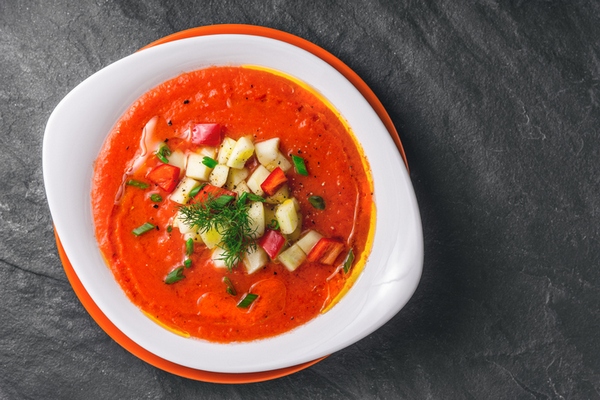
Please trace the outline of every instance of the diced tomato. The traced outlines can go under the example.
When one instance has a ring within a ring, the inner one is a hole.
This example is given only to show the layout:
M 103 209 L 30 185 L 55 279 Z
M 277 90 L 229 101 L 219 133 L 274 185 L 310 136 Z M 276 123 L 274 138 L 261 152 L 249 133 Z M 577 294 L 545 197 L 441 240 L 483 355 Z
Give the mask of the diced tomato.
M 206 201 L 210 198 L 215 199 L 223 195 L 227 195 L 235 197 L 237 194 L 234 192 L 223 188 L 208 184 L 205 184 L 202 188 L 196 195 L 192 200 L 193 203 L 201 203 Z
M 198 145 L 202 145 L 216 147 L 220 145 L 221 141 L 221 127 L 219 124 L 211 123 L 204 123 L 202 124 L 197 124 L 192 127 L 191 134 L 191 142 Z
M 169 164 L 160 164 L 148 173 L 147 178 L 154 183 L 164 190 L 169 193 L 173 191 L 177 185 L 179 181 L 180 172 L 180 168 Z
M 263 236 L 259 241 L 259 245 L 264 249 L 271 259 L 275 259 L 281 250 L 285 242 L 285 237 L 277 231 L 273 230 L 267 230 Z
M 309 253 L 307 257 L 307 261 L 312 262 L 318 262 L 329 265 L 333 264 L 338 256 L 344 249 L 344 244 L 340 241 L 335 239 L 329 238 L 321 238 Z
M 285 174 L 281 168 L 277 167 L 268 175 L 261 185 L 262 190 L 269 196 L 273 195 L 278 189 L 281 185 L 287 181 Z

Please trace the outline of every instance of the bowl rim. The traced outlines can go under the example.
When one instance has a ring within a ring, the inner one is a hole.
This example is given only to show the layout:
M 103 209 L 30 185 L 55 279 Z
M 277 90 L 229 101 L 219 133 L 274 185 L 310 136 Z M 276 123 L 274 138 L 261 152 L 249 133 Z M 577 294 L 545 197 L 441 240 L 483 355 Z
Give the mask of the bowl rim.
M 405 300 L 403 304 L 398 307 L 397 311 L 393 313 L 395 315 L 396 312 L 399 311 L 412 295 L 414 292 L 419 281 L 422 267 L 422 234 L 420 230 L 420 220 L 418 214 L 418 208 L 416 208 L 416 215 L 415 215 L 418 221 L 418 236 L 416 254 L 415 267 L 412 268 L 412 271 L 411 276 L 413 280 L 411 287 L 410 293 Z M 192 30 L 188 31 L 183 31 L 182 36 L 178 38 L 176 33 L 174 37 L 173 37 L 166 41 L 169 42 L 172 40 L 180 40 L 189 38 L 191 36 L 186 36 L 190 34 L 211 35 L 220 35 L 225 33 L 223 31 L 218 33 L 205 31 L 203 32 L 196 31 Z M 388 115 L 387 114 L 381 105 L 381 104 L 378 100 L 374 103 L 377 107 L 374 108 L 378 108 L 378 114 L 382 115 L 382 113 L 386 116 Z M 387 131 L 392 137 L 395 142 L 395 138 L 398 138 L 394 127 L 393 132 L 390 132 L 389 128 L 388 127 Z M 268 31 L 261 31 L 261 32 L 264 36 L 262 37 L 269 37 L 266 35 L 269 35 L 273 33 L 268 28 L 264 28 L 268 30 Z M 275 38 L 271 38 L 269 39 L 273 39 L 285 41 L 286 38 L 284 34 L 283 37 L 280 34 L 279 36 Z M 399 148 L 402 159 L 405 160 L 404 152 L 403 151 L 400 144 Z M 235 373 L 236 375 L 252 373 L 252 371 L 242 371 L 243 372 L 239 372 Z M 352 80 L 349 79 L 354 86 L 361 86 L 356 84 L 355 83 L 355 79 L 357 78 L 353 78 Z M 403 183 L 408 183 L 409 187 L 410 185 L 410 189 L 412 192 L 412 187 L 410 183 L 410 182 L 409 178 L 408 181 Z M 65 259 L 69 260 L 68 259 L 68 250 L 65 254 Z M 57 239 L 59 234 L 61 229 L 57 228 Z M 46 155 L 46 140 L 45 142 L 44 146 L 45 154 L 43 155 Z M 303 360 L 308 363 L 315 360 L 316 359 L 312 359 L 307 361 Z M 223 373 L 227 374 L 228 372 L 217 371 L 217 373 Z M 93 301 L 92 297 L 91 300 L 96 307 L 98 305 Z M 331 60 L 325 60 L 330 64 L 332 64 Z M 198 369 L 194 368 L 192 368 L 192 370 L 196 371 L 200 371 Z M 335 64 L 337 59 L 333 58 L 334 64 Z M 339 350 L 339 348 L 335 349 L 335 348 L 331 350 L 334 351 Z M 377 326 L 373 329 L 371 331 L 377 328 L 382 325 L 382 324 L 378 326 Z M 136 355 L 140 356 L 134 351 L 131 351 Z M 163 43 L 156 43 L 162 45 L 158 47 L 162 47 Z M 225 25 L 220 27 L 226 29 Z M 167 360 L 166 360 L 167 363 L 173 361 Z M 226 33 L 231 33 L 232 31 L 230 30 Z M 368 87 L 367 88 L 371 94 L 372 93 Z M 399 138 L 396 144 L 397 146 L 399 142 Z M 324 356 L 327 354 L 322 354 L 319 356 Z M 404 171 L 405 175 L 407 172 L 405 169 Z M 237 33 L 234 28 L 233 32 Z M 248 33 L 244 33 L 244 35 L 248 35 Z M 160 40 L 166 40 L 166 38 L 164 38 Z M 383 323 L 387 322 L 388 318 Z M 314 47 L 316 45 L 310 44 Z M 363 81 L 358 78 L 360 80 L 359 83 Z M 373 102 L 373 100 L 371 97 L 371 102 Z M 254 27 L 254 29 L 258 28 L 259 27 Z M 362 337 L 366 336 L 366 334 L 362 336 Z M 161 361 L 157 363 L 161 364 Z M 339 65 L 334 67 L 339 67 Z M 101 323 L 101 327 L 105 328 L 103 327 Z M 195 32 L 190 32 L 190 31 L 194 31 Z M 389 117 L 386 118 L 389 120 Z M 43 169 L 46 171 L 46 168 Z M 77 273 L 74 270 L 75 274 Z M 128 350 L 131 350 L 128 347 Z M 119 329 L 115 327 L 117 330 Z M 125 347 L 127 348 L 127 346 L 123 346 Z M 338 62 L 341 63 L 341 61 Z M 46 159 L 46 157 L 43 158 Z M 102 312 L 102 310 L 99 311 Z M 392 126 L 393 128 L 393 123 Z M 413 195 L 414 197 L 414 192 Z M 341 346 L 344 347 L 346 346 Z M 284 368 L 286 367 L 285 365 Z M 46 135 L 45 138 L 46 139 Z

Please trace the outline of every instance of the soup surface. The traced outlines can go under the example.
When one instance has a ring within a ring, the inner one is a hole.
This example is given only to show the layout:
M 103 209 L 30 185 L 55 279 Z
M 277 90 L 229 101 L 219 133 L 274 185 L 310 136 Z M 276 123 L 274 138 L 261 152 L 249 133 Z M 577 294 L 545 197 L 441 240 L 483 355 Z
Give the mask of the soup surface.
M 351 285 L 364 266 L 372 241 L 375 211 L 368 165 L 358 145 L 339 116 L 304 85 L 273 72 L 247 67 L 212 67 L 179 75 L 141 96 L 121 118 L 110 133 L 95 164 L 91 198 L 97 240 L 108 265 L 127 296 L 147 315 L 163 326 L 179 334 L 219 342 L 247 341 L 278 335 L 305 323 L 331 307 Z M 227 206 L 248 217 L 253 227 L 244 239 L 244 251 L 226 262 L 223 250 L 234 247 L 219 227 L 200 228 L 189 220 L 199 209 L 212 218 L 222 210 L 208 207 L 219 199 Z M 263 149 L 274 143 L 278 162 L 264 163 Z M 199 155 L 203 161 L 205 177 L 190 172 Z M 226 145 L 243 143 L 253 150 L 240 155 Z M 278 175 L 277 185 L 267 188 L 267 181 Z

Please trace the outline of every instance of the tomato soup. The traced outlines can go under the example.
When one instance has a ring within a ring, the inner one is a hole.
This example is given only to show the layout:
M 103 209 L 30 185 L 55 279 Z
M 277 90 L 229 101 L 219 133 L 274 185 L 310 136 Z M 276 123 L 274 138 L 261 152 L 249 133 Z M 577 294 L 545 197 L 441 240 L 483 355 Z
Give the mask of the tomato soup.
M 120 119 L 109 134 L 95 163 L 91 197 L 97 241 L 108 266 L 131 301 L 156 322 L 178 334 L 218 342 L 250 341 L 281 334 L 307 322 L 332 307 L 357 278 L 369 254 L 374 229 L 375 211 L 370 174 L 367 162 L 359 146 L 343 120 L 319 95 L 301 83 L 275 72 L 251 67 L 211 67 L 183 74 L 152 89 L 135 102 Z M 198 200 L 199 196 L 185 191 L 202 193 L 211 201 L 220 200 L 235 219 L 242 214 L 255 223 L 254 208 L 259 209 L 262 220 L 252 231 L 246 250 L 230 265 L 223 265 L 225 257 L 215 257 L 223 248 L 235 248 L 220 229 L 224 224 L 189 233 L 191 224 L 196 229 L 204 221 L 182 224 L 180 214 L 186 210 L 192 215 L 223 216 L 222 209 L 210 209 Z M 242 151 L 230 150 L 221 166 L 221 159 L 227 145 L 240 146 L 246 144 Z M 203 178 L 190 172 L 196 166 L 213 172 Z M 276 164 L 260 161 L 266 154 L 279 157 Z M 214 130 L 218 133 L 211 139 L 203 138 Z M 191 166 L 198 157 L 203 165 Z M 209 235 L 216 228 L 216 238 Z

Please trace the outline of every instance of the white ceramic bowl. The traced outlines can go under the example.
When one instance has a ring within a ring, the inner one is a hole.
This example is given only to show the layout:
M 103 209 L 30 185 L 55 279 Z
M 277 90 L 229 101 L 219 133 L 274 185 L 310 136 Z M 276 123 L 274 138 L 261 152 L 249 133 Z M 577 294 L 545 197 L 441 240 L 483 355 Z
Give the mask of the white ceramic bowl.
M 212 35 L 179 40 L 144 50 L 122 59 L 94 74 L 69 93 L 54 110 L 46 127 L 43 149 L 43 168 L 47 197 L 55 228 L 75 272 L 94 302 L 118 329 L 146 350 L 171 362 L 194 369 L 224 373 L 243 373 L 275 370 L 314 360 L 357 342 L 390 320 L 407 302 L 415 290 L 421 275 L 423 255 L 422 232 L 417 204 L 407 170 L 393 140 L 374 110 L 355 87 L 333 67 L 311 53 L 282 41 L 250 35 Z M 281 71 L 307 83 L 329 100 L 347 121 L 361 144 L 372 168 L 377 212 L 377 222 L 372 252 L 362 273 L 352 288 L 334 308 L 297 329 L 273 338 L 245 343 L 219 344 L 178 336 L 154 323 L 129 301 L 103 260 L 95 240 L 90 197 L 93 164 L 108 133 L 127 108 L 142 94 L 162 82 L 185 72 L 213 65 L 258 65 Z

